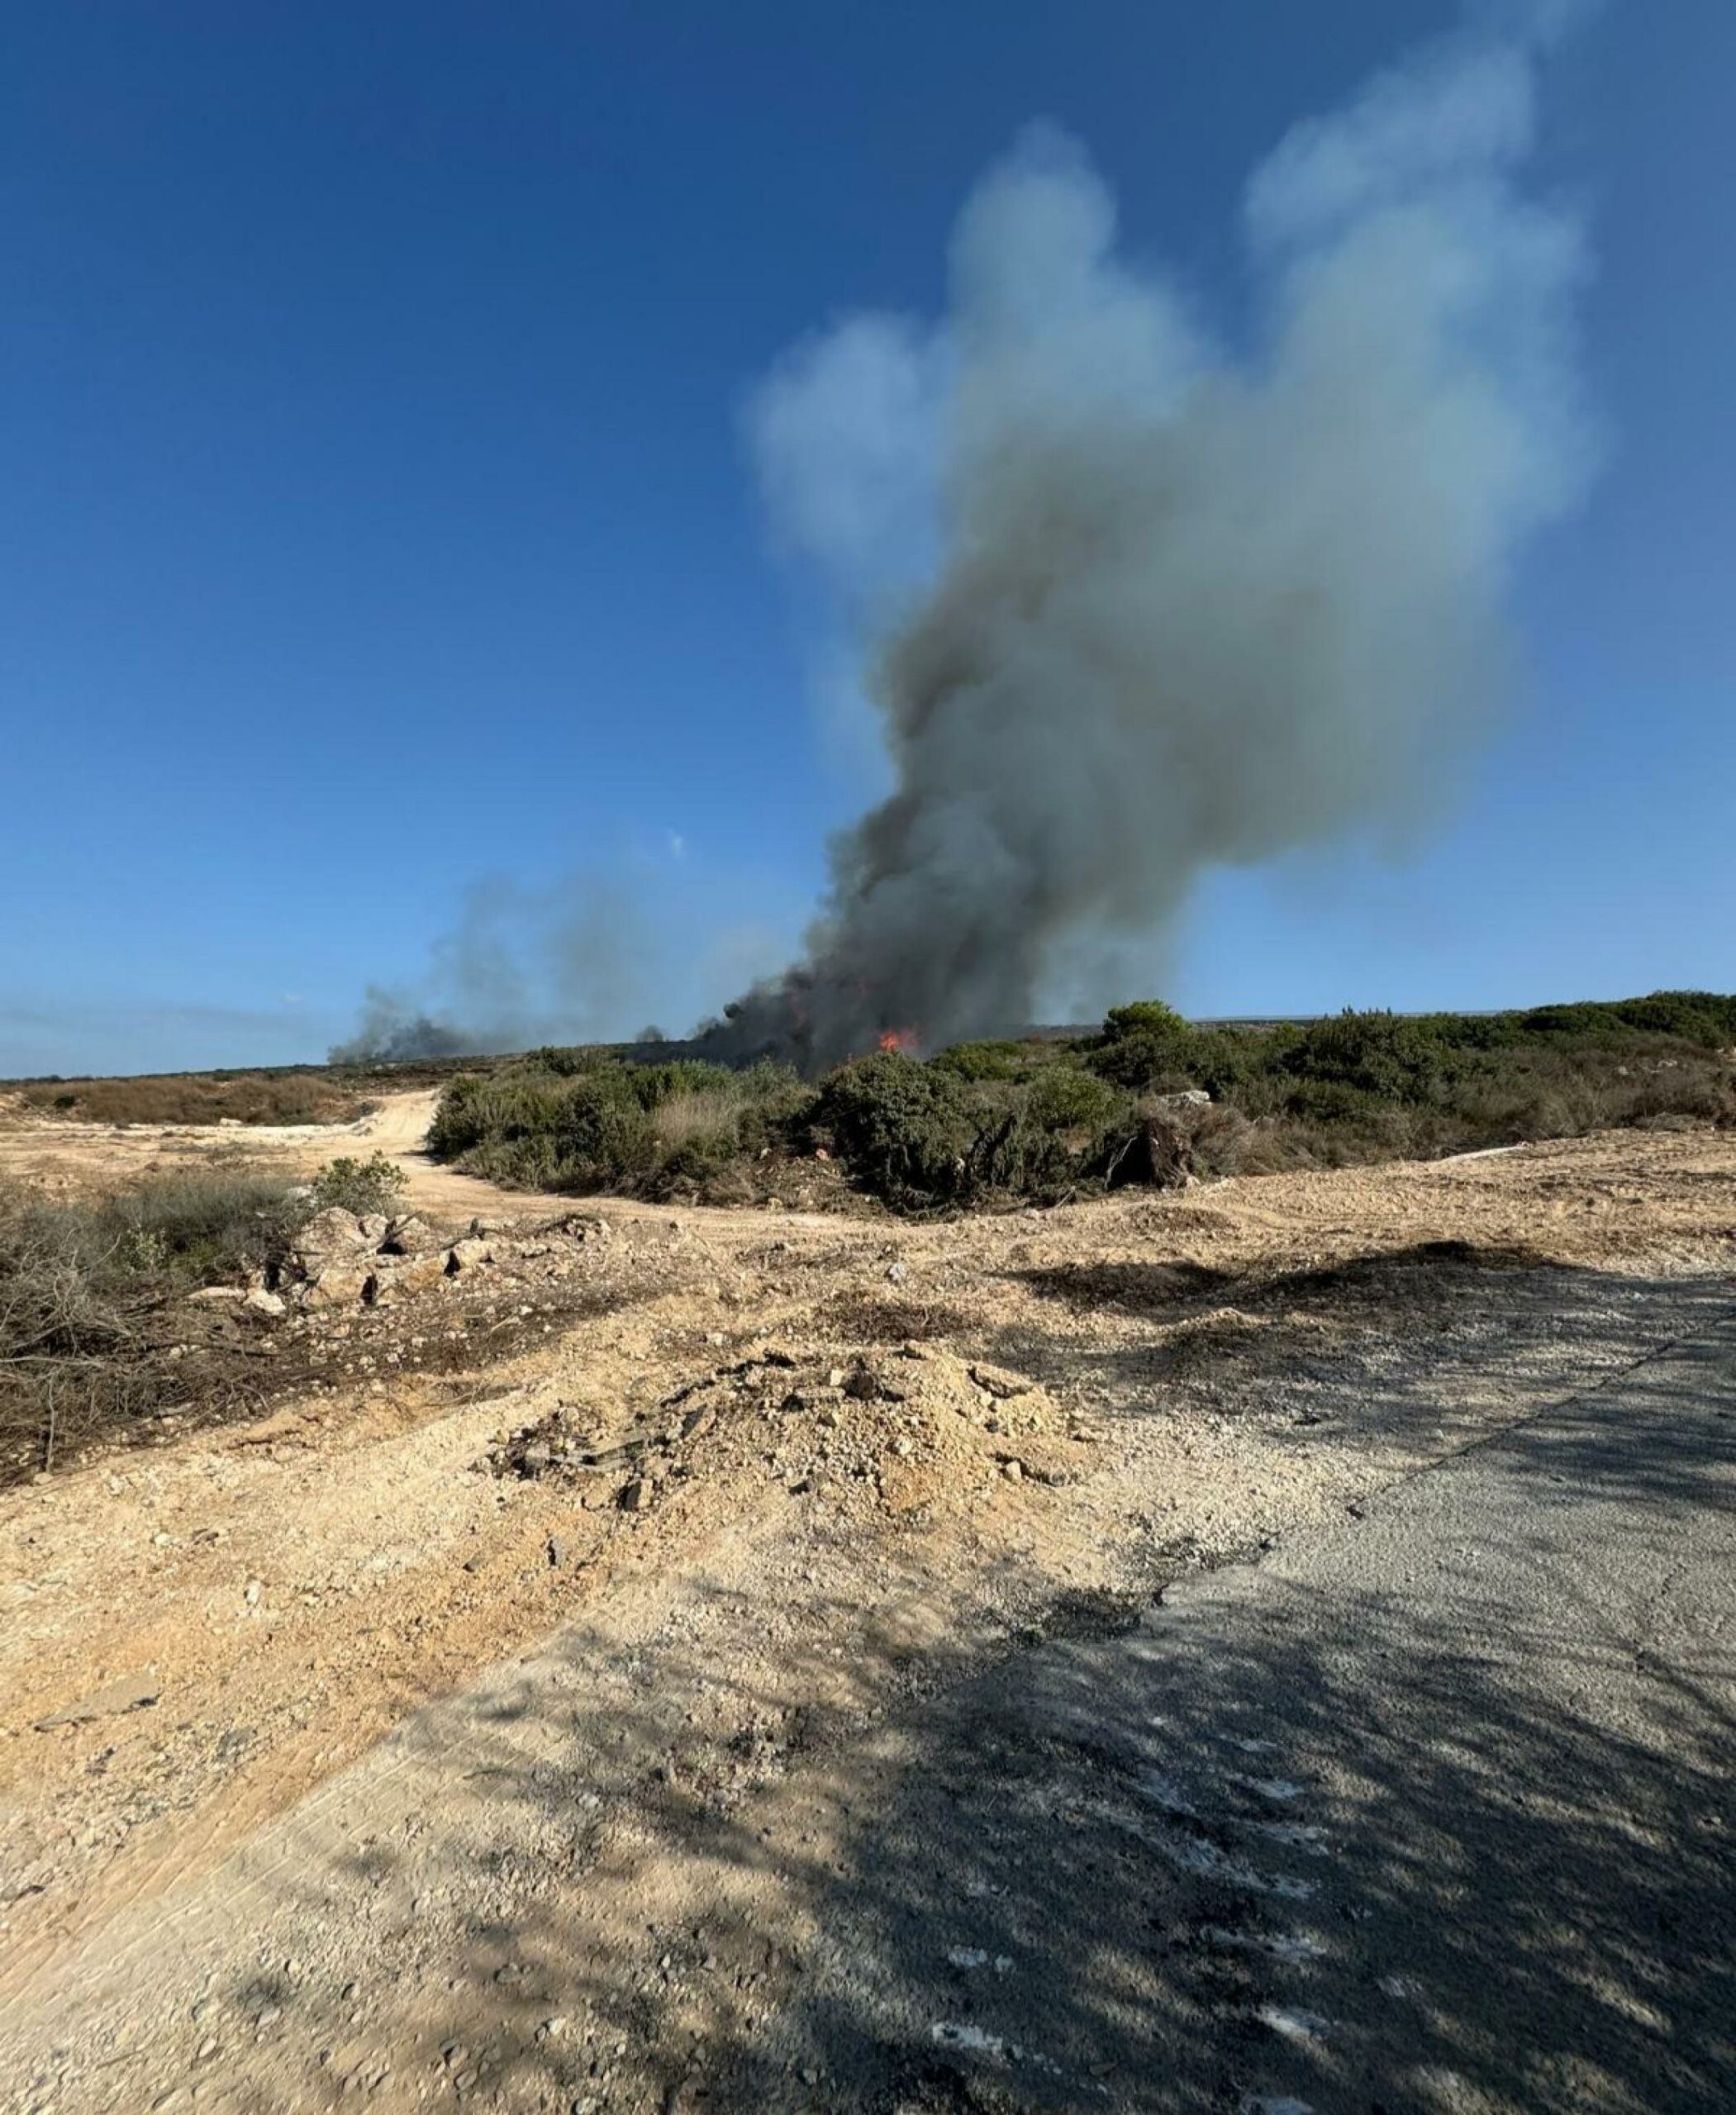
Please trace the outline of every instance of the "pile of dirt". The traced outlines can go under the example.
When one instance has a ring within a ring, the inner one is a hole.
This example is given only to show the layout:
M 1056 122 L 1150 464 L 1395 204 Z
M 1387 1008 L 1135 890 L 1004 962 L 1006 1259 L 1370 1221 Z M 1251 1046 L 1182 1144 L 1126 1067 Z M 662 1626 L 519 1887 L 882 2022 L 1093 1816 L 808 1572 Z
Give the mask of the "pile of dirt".
M 648 1511 L 668 1492 L 692 1480 L 753 1468 L 796 1498 L 810 1499 L 844 1516 L 954 1511 L 977 1504 L 999 1485 L 1073 1483 L 1088 1471 L 1098 1433 L 1027 1376 L 910 1343 L 892 1352 L 852 1348 L 799 1357 L 782 1348 L 761 1349 L 687 1383 L 666 1397 L 654 1415 L 621 1423 L 583 1405 L 563 1403 L 530 1423 L 501 1430 L 478 1465 L 497 1476 L 573 1485 L 585 1504 L 612 1504 L 628 1512 Z

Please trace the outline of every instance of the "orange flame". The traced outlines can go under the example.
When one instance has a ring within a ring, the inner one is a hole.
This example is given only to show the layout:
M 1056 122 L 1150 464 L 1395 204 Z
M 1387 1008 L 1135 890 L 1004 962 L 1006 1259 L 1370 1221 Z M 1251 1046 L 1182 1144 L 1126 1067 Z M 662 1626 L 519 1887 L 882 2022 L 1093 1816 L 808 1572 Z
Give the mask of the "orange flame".
M 889 1029 L 881 1033 L 878 1038 L 878 1048 L 882 1052 L 915 1055 L 920 1048 L 921 1038 L 920 1029 L 911 1027 Z

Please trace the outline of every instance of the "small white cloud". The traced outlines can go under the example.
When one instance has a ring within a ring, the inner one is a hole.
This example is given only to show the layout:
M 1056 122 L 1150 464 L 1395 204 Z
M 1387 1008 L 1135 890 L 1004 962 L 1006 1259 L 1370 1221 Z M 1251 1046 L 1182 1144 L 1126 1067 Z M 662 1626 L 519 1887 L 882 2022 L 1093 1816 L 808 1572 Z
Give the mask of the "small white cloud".
M 687 852 L 687 841 L 681 834 L 670 829 L 666 834 L 667 847 L 670 858 L 678 862 L 684 858 Z

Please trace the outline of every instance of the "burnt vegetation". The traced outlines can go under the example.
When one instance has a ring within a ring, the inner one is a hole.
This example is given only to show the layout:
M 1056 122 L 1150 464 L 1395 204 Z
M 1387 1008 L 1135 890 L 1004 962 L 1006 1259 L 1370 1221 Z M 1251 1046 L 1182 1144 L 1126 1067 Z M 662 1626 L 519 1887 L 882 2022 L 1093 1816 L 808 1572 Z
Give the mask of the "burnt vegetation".
M 1094 1035 L 958 1043 L 926 1060 L 885 1050 L 839 1067 L 815 1085 L 766 1062 L 740 1071 L 693 1061 L 635 1063 L 608 1049 L 546 1048 L 450 1081 L 430 1137 L 435 1154 L 494 1180 L 540 1188 L 734 1202 L 782 1194 L 793 1162 L 826 1164 L 857 1193 L 904 1214 L 1063 1200 L 1131 1182 L 1428 1157 L 1615 1127 L 1736 1120 L 1736 997 L 1687 992 L 1482 1015 L 1349 1012 L 1306 1024 L 1198 1027 L 1157 1000 L 1116 1007 Z

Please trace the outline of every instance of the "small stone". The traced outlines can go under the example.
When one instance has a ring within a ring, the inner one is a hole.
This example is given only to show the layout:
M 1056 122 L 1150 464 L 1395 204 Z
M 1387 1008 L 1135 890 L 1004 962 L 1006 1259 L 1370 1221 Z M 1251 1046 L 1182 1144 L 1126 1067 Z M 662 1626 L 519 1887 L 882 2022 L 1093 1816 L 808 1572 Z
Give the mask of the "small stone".
M 1022 1480 L 1024 1472 L 1021 1462 L 1016 1459 L 1010 1459 L 1002 1465 L 1002 1473 L 1007 1480 L 1015 1483 Z
M 216 2052 L 221 2044 L 216 2037 L 207 2037 L 200 2044 L 197 2051 L 197 2060 L 206 2060 Z
M 908 1276 L 907 1267 L 901 1261 L 894 1262 L 887 1268 L 885 1275 L 887 1281 L 895 1284 L 902 1283 Z
M 622 1487 L 617 1502 L 621 1510 L 631 1512 L 640 1512 L 649 1509 L 652 1502 L 652 1491 L 649 1482 L 643 1479 L 635 1479 Z

